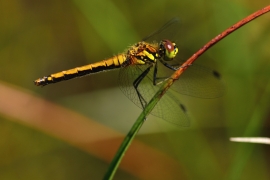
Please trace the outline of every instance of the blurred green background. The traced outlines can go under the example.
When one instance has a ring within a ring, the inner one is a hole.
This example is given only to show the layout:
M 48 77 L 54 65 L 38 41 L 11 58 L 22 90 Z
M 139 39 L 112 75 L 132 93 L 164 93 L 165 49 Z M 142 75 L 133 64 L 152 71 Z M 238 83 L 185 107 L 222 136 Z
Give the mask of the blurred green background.
M 181 29 L 176 29 L 179 33 L 178 42 L 192 52 L 196 51 L 212 38 L 236 22 L 267 5 L 267 0 L 250 1 L 246 0 L 230 1 L 221 0 L 193 1 L 160 0 L 154 1 L 95 0 L 91 1 L 81 0 L 49 0 L 45 1 L 23 0 L 0 1 L 0 83 L 21 92 L 27 92 L 73 111 L 125 135 L 138 116 L 141 110 L 126 98 L 117 86 L 118 71 L 111 71 L 64 82 L 40 88 L 33 85 L 33 80 L 48 74 L 99 61 L 121 52 L 158 28 L 173 17 L 178 17 L 182 24 Z M 195 62 L 219 71 L 222 75 L 226 91 L 223 97 L 215 99 L 202 99 L 183 96 L 182 101 L 188 108 L 191 118 L 191 126 L 187 128 L 180 128 L 152 116 L 146 121 L 136 139 L 176 160 L 181 166 L 181 176 L 176 179 L 270 179 L 270 146 L 257 144 L 243 144 L 228 141 L 230 137 L 257 136 L 269 137 L 270 103 L 270 89 L 269 85 L 270 73 L 270 13 L 259 18 L 233 33 L 212 48 Z M 15 110 L 9 111 L 8 103 L 17 104 L 16 99 L 9 99 L 9 103 L 1 102 L 0 124 L 0 179 L 101 179 L 106 171 L 110 158 L 106 162 L 93 154 L 88 153 L 58 137 L 32 126 L 30 122 L 21 123 L 19 119 L 14 120 Z M 144 179 L 144 177 L 121 169 L 117 173 L 115 179 Z M 5 98 L 5 92 L 0 90 L 1 96 Z M 137 157 L 143 162 L 147 157 Z

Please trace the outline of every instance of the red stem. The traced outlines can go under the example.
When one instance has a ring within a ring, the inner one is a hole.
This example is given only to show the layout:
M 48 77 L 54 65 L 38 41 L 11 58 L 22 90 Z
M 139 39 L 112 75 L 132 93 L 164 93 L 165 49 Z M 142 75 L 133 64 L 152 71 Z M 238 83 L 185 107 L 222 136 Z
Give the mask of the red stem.
M 262 9 L 257 11 L 243 19 L 227 29 L 220 34 L 218 35 L 207 43 L 200 49 L 195 53 L 184 63 L 183 63 L 182 67 L 184 67 L 185 68 L 181 68 L 175 72 L 172 76 L 173 81 L 174 80 L 178 79 L 181 74 L 200 56 L 205 52 L 211 47 L 218 42 L 227 36 L 241 27 L 246 24 L 260 16 L 270 11 L 270 4 Z

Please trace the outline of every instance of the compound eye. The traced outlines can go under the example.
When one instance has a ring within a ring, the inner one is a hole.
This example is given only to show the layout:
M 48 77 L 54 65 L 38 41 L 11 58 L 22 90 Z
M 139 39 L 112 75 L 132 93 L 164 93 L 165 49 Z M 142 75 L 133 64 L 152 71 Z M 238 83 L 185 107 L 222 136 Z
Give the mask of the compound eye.
M 165 53 L 167 58 L 172 59 L 175 57 L 178 52 L 178 47 L 177 49 L 176 44 L 171 42 L 172 41 L 167 40 L 163 40 L 163 45 L 165 49 Z
M 169 54 L 171 52 L 175 50 L 175 48 L 174 50 L 175 44 L 168 40 L 164 40 L 163 43 L 164 41 L 164 46 L 167 52 L 168 50 Z

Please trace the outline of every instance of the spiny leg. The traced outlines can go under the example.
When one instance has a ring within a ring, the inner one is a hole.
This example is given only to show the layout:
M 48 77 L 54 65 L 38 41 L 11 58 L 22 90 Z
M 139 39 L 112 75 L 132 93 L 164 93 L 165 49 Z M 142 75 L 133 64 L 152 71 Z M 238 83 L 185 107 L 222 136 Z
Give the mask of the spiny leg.
M 142 108 L 144 109 L 146 104 L 147 104 L 146 100 L 144 98 L 141 94 L 138 89 L 138 87 L 142 80 L 146 77 L 150 70 L 152 66 L 152 65 L 150 66 L 140 74 L 138 78 L 134 80 L 136 81 L 133 82 L 133 86 L 135 89 L 141 104 Z
M 156 62 L 154 72 L 153 83 L 154 85 L 158 85 L 166 80 L 170 78 L 171 77 L 156 77 L 157 71 L 157 64 Z M 190 66 L 193 64 L 190 64 L 183 66 L 178 65 L 180 64 L 175 65 L 171 65 L 162 60 L 159 61 L 166 67 L 174 71 L 175 71 L 181 68 L 185 68 Z M 159 79 L 164 79 L 158 82 L 156 81 Z M 175 79 L 178 80 L 178 79 L 179 78 Z
M 168 77 L 157 77 L 158 65 L 158 63 L 155 63 L 153 77 L 153 84 L 154 86 L 158 85 L 168 79 Z M 158 81 L 159 79 L 159 83 Z M 161 79 L 163 80 L 160 80 Z
M 158 63 L 155 63 L 153 77 L 153 84 L 154 86 L 158 85 L 162 83 L 171 77 L 157 77 L 158 67 Z M 164 66 L 174 71 L 175 71 L 181 67 L 178 66 L 177 68 L 174 64 L 174 66 L 172 65 L 170 65 L 163 61 L 160 61 Z

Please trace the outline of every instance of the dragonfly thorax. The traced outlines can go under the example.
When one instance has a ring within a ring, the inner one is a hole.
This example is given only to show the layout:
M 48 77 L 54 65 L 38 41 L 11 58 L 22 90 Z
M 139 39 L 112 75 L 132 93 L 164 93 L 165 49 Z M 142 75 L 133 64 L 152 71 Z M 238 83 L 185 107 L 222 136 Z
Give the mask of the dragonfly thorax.
M 177 49 L 176 44 L 168 40 L 163 40 L 158 44 L 159 43 L 154 43 L 140 42 L 130 47 L 127 54 L 128 58 L 127 57 L 128 61 L 126 65 L 131 64 L 150 64 L 155 63 L 158 59 L 162 58 L 167 61 L 172 59 L 176 56 L 178 52 L 178 47 Z
M 159 44 L 157 43 L 150 43 L 144 42 L 140 42 L 130 47 L 127 54 L 127 58 L 129 62 L 126 63 L 131 64 L 150 64 L 155 63 L 157 59 L 161 57 L 159 53 Z

